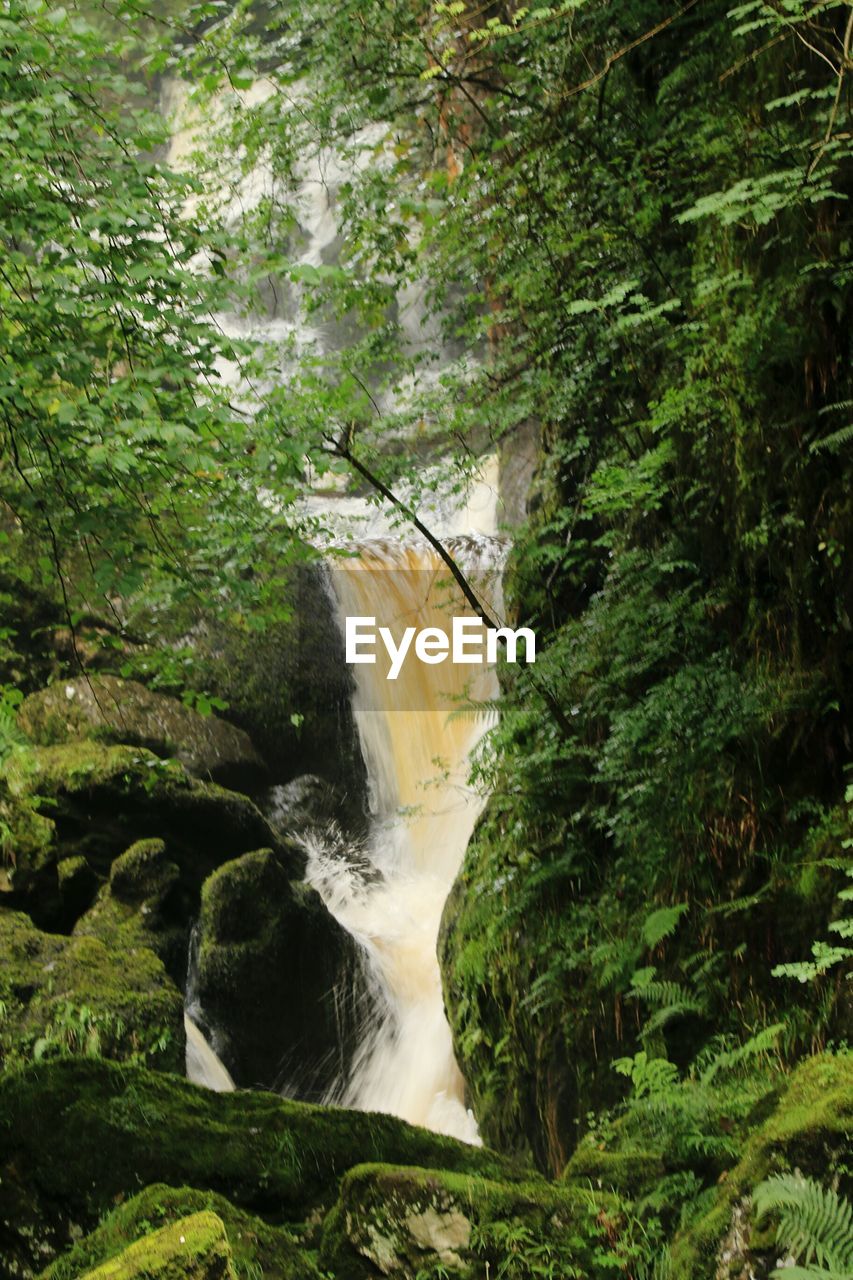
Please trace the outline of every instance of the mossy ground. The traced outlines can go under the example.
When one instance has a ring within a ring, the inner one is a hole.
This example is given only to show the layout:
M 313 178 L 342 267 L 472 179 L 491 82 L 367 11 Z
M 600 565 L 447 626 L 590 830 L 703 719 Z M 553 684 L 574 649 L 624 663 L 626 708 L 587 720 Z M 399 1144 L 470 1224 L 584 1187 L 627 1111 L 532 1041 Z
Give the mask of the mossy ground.
M 754 1188 L 770 1174 L 795 1169 L 822 1182 L 836 1180 L 845 1195 L 853 1193 L 853 1173 L 848 1162 L 853 1145 L 853 1052 L 820 1055 L 807 1059 L 795 1070 L 770 1117 L 748 1139 L 738 1162 L 721 1181 L 715 1203 L 685 1231 L 676 1235 L 672 1248 L 672 1280 L 708 1280 L 715 1275 L 721 1245 L 731 1227 L 736 1206 L 748 1201 Z M 750 1247 L 755 1246 L 760 1263 L 771 1242 L 760 1231 L 746 1231 L 747 1250 L 740 1260 L 742 1267 L 757 1260 L 750 1257 Z

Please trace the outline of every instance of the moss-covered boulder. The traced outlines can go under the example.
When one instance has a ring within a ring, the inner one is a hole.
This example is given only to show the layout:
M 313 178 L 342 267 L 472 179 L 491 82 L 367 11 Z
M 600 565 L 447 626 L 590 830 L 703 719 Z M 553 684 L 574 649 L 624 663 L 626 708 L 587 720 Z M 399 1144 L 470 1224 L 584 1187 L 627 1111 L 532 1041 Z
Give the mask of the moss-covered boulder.
M 472 1278 L 499 1272 L 512 1259 L 516 1275 L 535 1274 L 537 1261 L 548 1260 L 554 1275 L 590 1275 L 594 1254 L 605 1246 L 616 1224 L 616 1214 L 607 1198 L 588 1191 L 559 1187 L 540 1179 L 511 1184 L 469 1174 L 368 1164 L 353 1168 L 342 1181 L 339 1201 L 324 1223 L 320 1262 L 339 1280 L 369 1280 L 378 1273 L 400 1280 L 414 1280 L 422 1272 Z
M 331 1085 L 345 1075 L 359 1022 L 359 1009 L 367 999 L 360 948 L 328 911 L 317 892 L 305 884 L 291 881 L 287 865 L 274 850 L 265 849 L 246 854 L 220 867 L 204 884 L 198 928 L 197 974 L 194 992 L 209 1026 L 216 1051 L 238 1084 L 271 1086 L 310 1100 L 321 1100 Z
M 187 958 L 187 932 L 186 905 L 181 889 L 180 868 L 168 858 L 164 841 L 157 839 L 137 841 L 111 864 L 107 882 L 101 885 L 94 902 L 76 922 L 73 935 L 97 937 L 112 949 L 140 945 L 152 948 L 180 984 L 184 980 Z
M 673 1280 L 708 1280 L 717 1275 L 761 1275 L 768 1273 L 772 1249 L 766 1232 L 756 1231 L 751 1214 L 751 1195 L 757 1185 L 773 1173 L 795 1169 L 822 1182 L 836 1180 L 843 1194 L 853 1196 L 853 1180 L 848 1159 L 853 1147 L 853 1052 L 822 1054 L 806 1059 L 793 1073 L 772 1114 L 751 1136 L 737 1165 L 721 1180 L 715 1204 L 689 1229 L 677 1236 L 671 1250 Z
M 224 1224 L 217 1215 L 209 1211 L 203 1211 L 181 1219 L 141 1239 L 107 1262 L 87 1274 L 86 1280 L 237 1280 Z
M 45 746 L 94 737 L 102 741 L 142 746 L 162 757 L 176 757 L 192 776 L 243 790 L 257 789 L 266 779 L 266 768 L 247 733 L 217 716 L 203 716 L 175 698 L 146 688 L 139 683 L 104 674 L 58 681 L 26 698 L 19 709 L 18 724 L 34 743 Z
M 663 1178 L 666 1171 L 664 1161 L 660 1153 L 630 1146 L 626 1149 L 608 1150 L 588 1134 L 577 1146 L 564 1171 L 563 1178 L 570 1185 L 592 1187 L 613 1192 L 626 1198 L 636 1198 L 653 1189 Z
M 217 1192 L 239 1207 L 276 1223 L 304 1221 L 309 1212 L 334 1204 L 341 1176 L 354 1164 L 368 1160 L 468 1172 L 503 1181 L 513 1176 L 511 1165 L 495 1154 L 413 1127 L 390 1116 L 350 1112 L 283 1100 L 266 1093 L 213 1094 L 178 1078 L 136 1066 L 86 1059 L 50 1062 L 0 1077 L 0 1253 L 10 1274 L 22 1276 L 41 1269 L 88 1230 L 122 1198 L 155 1181 Z
M 8 779 L 0 774 L 0 893 L 13 894 L 15 874 L 20 865 L 23 875 L 32 875 L 56 865 L 55 825 L 50 818 L 38 811 L 37 800 L 26 794 L 21 795 Z M 62 887 L 57 884 L 56 892 Z
M 56 867 L 66 858 L 84 858 L 94 875 L 104 882 L 114 860 L 130 846 L 143 839 L 163 839 L 169 858 L 180 869 L 180 894 L 185 898 L 181 914 L 186 920 L 196 911 L 201 883 L 220 863 L 250 849 L 272 844 L 291 856 L 294 874 L 300 874 L 305 861 L 294 846 L 282 846 L 255 805 L 244 795 L 192 779 L 177 761 L 165 761 L 146 749 L 86 742 L 41 748 L 26 752 L 6 780 L 10 798 L 20 813 L 27 810 L 54 824 L 49 834 L 40 828 L 30 845 L 18 843 L 10 876 L 14 904 L 26 908 L 43 927 L 70 928 L 77 917 L 62 896 Z
M 99 939 L 67 937 L 40 932 L 25 915 L 0 908 L 0 1003 L 4 1012 L 0 1024 L 0 1066 L 66 1053 L 99 1054 L 122 1060 L 142 1058 L 166 1070 L 182 1070 L 184 1050 L 183 1004 L 181 995 L 152 951 L 137 945 L 107 948 Z
M 320 1273 L 312 1259 L 290 1231 L 237 1208 L 216 1192 L 158 1184 L 151 1185 L 110 1212 L 102 1223 L 49 1266 L 41 1280 L 77 1280 L 121 1255 L 133 1244 L 155 1230 L 183 1220 L 189 1215 L 212 1213 L 223 1222 L 236 1273 L 243 1277 L 261 1272 L 265 1280 L 320 1280 Z

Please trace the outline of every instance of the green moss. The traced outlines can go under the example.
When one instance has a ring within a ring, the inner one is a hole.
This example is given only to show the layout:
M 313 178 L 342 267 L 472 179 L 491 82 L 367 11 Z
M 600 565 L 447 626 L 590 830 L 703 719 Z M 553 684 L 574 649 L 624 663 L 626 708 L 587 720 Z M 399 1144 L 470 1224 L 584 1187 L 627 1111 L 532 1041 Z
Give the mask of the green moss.
M 187 946 L 187 929 L 180 917 L 180 868 L 167 857 L 164 841 L 156 839 L 138 841 L 116 859 L 111 868 L 108 882 L 101 887 L 95 900 L 76 923 L 74 929 L 75 936 L 94 936 L 112 948 L 145 946 L 153 950 L 176 977 L 183 975 Z M 173 910 L 177 898 L 178 911 Z
M 107 787 L 119 794 L 130 794 L 142 790 L 150 793 L 156 786 L 179 790 L 191 790 L 192 783 L 182 767 L 176 761 L 162 760 L 143 748 L 124 746 L 110 746 L 88 741 L 76 741 L 60 745 L 44 747 L 27 753 L 26 762 L 13 783 L 13 789 L 21 793 L 55 796 L 60 793 L 72 795 L 98 787 Z
M 795 1070 L 775 1110 L 747 1142 L 742 1158 L 721 1184 L 716 1204 L 688 1231 L 677 1237 L 672 1248 L 673 1280 L 703 1280 L 714 1275 L 719 1248 L 730 1229 L 735 1208 L 770 1173 L 793 1168 L 823 1181 L 834 1164 L 849 1151 L 853 1129 L 853 1052 L 835 1055 L 820 1054 L 806 1060 Z
M 439 1268 L 450 1275 L 466 1277 L 496 1271 L 511 1278 L 536 1274 L 536 1264 L 547 1258 L 555 1274 L 589 1274 L 596 1253 L 605 1244 L 615 1219 L 608 1217 L 614 1207 L 608 1197 L 538 1179 L 509 1183 L 462 1173 L 368 1164 L 352 1169 L 342 1181 L 339 1201 L 324 1223 L 320 1260 L 339 1280 L 355 1280 L 375 1274 L 376 1269 L 387 1275 L 413 1280 L 421 1272 Z
M 222 1220 L 213 1212 L 203 1211 L 181 1219 L 140 1240 L 112 1259 L 88 1274 L 87 1280 L 237 1280 L 231 1263 L 231 1252 Z
M 0 1026 L 0 1052 L 7 1062 L 30 1058 L 40 1041 L 39 1053 L 96 1052 L 122 1060 L 147 1055 L 152 1064 L 168 1070 L 181 1069 L 184 1050 L 182 997 L 168 977 L 159 959 L 144 946 L 110 950 L 99 940 L 89 937 L 72 938 L 40 932 L 25 915 L 0 909 L 0 999 L 6 1011 Z
M 80 856 L 63 858 L 57 865 L 57 878 L 61 892 L 88 870 L 86 859 Z
M 265 768 L 247 735 L 229 723 L 214 716 L 202 716 L 175 698 L 152 690 L 137 682 L 122 680 L 110 675 L 94 675 L 57 682 L 25 699 L 19 711 L 19 723 L 26 734 L 38 745 L 49 746 L 87 738 L 149 748 L 160 756 L 176 756 L 192 775 L 247 787 L 264 782 Z
M 0 1079 L 0 1254 L 32 1260 L 32 1243 L 24 1228 L 35 1229 L 55 1254 L 67 1246 L 72 1223 L 89 1230 L 116 1199 L 154 1181 L 215 1191 L 246 1210 L 276 1219 L 302 1220 L 313 1208 L 333 1203 L 340 1177 L 354 1164 L 365 1159 L 445 1168 L 497 1177 L 513 1176 L 510 1166 L 498 1156 L 413 1127 L 391 1117 L 316 1107 L 258 1093 L 212 1094 L 181 1079 L 137 1067 L 92 1060 L 69 1060 L 49 1063 Z
M 112 896 L 120 901 L 136 905 L 155 896 L 159 897 L 165 894 L 174 883 L 178 874 L 177 868 L 165 860 L 165 843 L 158 839 L 148 839 L 137 842 L 116 859 L 110 869 L 109 883 Z
M 632 1150 L 603 1150 L 593 1140 L 585 1139 L 577 1147 L 566 1167 L 563 1177 L 567 1183 L 575 1185 L 588 1185 L 611 1190 L 628 1197 L 635 1197 L 651 1189 L 664 1175 L 664 1165 L 661 1156 L 655 1152 Z
M 176 918 L 186 926 L 196 911 L 201 882 L 221 863 L 251 849 L 278 843 L 262 815 L 248 798 L 215 785 L 192 780 L 178 762 L 162 760 L 143 748 L 83 742 L 27 751 L 6 779 L 17 804 L 47 814 L 55 827 L 54 839 L 31 854 L 24 850 L 16 858 L 11 878 L 18 905 L 24 905 L 41 926 L 69 931 L 80 914 L 78 903 L 71 912 L 58 891 L 56 863 L 67 858 L 84 857 L 95 876 L 107 879 L 114 861 L 132 845 L 153 840 L 163 840 L 169 861 L 180 869 L 180 883 L 174 904 Z M 133 878 L 145 879 L 151 845 L 136 849 L 118 870 L 120 897 L 122 881 L 130 892 Z M 294 875 L 302 871 L 305 859 L 289 850 Z
M 162 1183 L 150 1186 L 110 1212 L 98 1227 L 59 1258 L 43 1274 L 42 1280 L 77 1280 L 91 1269 L 112 1258 L 146 1233 L 193 1213 L 210 1210 L 224 1222 L 236 1272 L 243 1276 L 251 1273 L 251 1264 L 261 1269 L 265 1280 L 319 1280 L 319 1273 L 309 1254 L 297 1243 L 292 1233 L 282 1227 L 268 1224 L 258 1217 L 240 1210 L 218 1193 L 185 1187 L 174 1188 Z
M 206 1014 L 222 1038 L 221 1056 L 236 1082 L 276 1087 L 282 1078 L 304 1098 L 319 1101 L 347 1067 L 360 1024 L 359 998 L 364 990 L 359 948 L 326 908 L 318 893 L 307 885 L 294 883 L 284 859 L 271 849 L 261 849 L 227 863 L 208 878 L 203 887 L 198 929 L 198 996 Z
M 7 778 L 1 777 L 0 782 L 0 863 L 5 873 L 11 873 L 12 880 L 18 864 L 39 868 L 49 864 L 54 855 L 52 849 L 55 832 L 54 823 L 46 816 L 37 811 L 36 803 L 31 797 L 18 795 L 10 786 Z

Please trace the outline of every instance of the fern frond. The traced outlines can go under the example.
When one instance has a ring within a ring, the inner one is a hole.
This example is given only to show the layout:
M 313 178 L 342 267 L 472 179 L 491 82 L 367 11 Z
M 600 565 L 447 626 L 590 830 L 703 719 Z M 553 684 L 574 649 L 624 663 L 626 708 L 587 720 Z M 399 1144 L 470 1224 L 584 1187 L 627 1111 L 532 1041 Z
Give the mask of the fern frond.
M 814 442 L 809 446 L 809 452 L 813 454 L 822 451 L 836 452 L 847 444 L 853 442 L 853 424 L 850 424 Z
M 647 917 L 643 925 L 643 938 L 647 947 L 652 948 L 664 939 L 674 933 L 682 916 L 690 908 L 688 903 L 680 903 L 673 906 L 663 907 L 656 910 Z
M 850 1280 L 850 1272 L 844 1273 L 815 1266 L 806 1267 L 792 1266 L 776 1268 L 770 1274 L 773 1280 L 814 1280 Z
M 759 1221 L 771 1213 L 780 1215 L 776 1240 L 808 1265 L 813 1261 L 826 1272 L 848 1278 L 853 1270 L 853 1205 L 833 1190 L 795 1173 L 775 1175 L 759 1185 L 754 1191 L 754 1207 Z M 784 1268 L 785 1277 L 791 1274 L 791 1268 Z M 814 1276 L 814 1270 L 805 1272 Z

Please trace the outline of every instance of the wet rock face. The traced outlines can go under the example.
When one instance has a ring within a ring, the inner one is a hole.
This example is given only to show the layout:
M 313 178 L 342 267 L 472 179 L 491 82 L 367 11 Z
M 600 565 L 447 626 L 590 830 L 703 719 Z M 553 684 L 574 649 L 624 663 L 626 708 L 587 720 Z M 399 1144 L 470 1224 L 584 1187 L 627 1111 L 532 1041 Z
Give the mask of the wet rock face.
M 259 805 L 273 828 L 284 837 L 295 837 L 303 841 L 306 837 L 319 837 L 324 843 L 332 844 L 345 840 L 348 849 L 355 851 L 366 838 L 369 826 L 368 817 L 360 796 L 355 795 L 315 774 L 304 774 L 287 783 L 274 786 L 259 799 Z
M 19 723 L 24 732 L 39 746 L 54 745 L 87 737 L 144 747 L 165 758 L 175 757 L 191 776 L 247 791 L 259 788 L 266 779 L 266 768 L 247 733 L 224 720 L 211 716 L 204 717 L 177 699 L 148 689 L 140 683 L 105 675 L 59 681 L 25 699 L 19 712 Z
M 317 1101 L 345 1075 L 354 1045 L 360 1010 L 367 998 L 359 947 L 329 913 L 316 891 L 292 880 L 281 855 L 267 848 L 244 855 L 223 866 L 204 884 L 198 930 L 197 973 L 194 992 L 213 1035 L 213 1045 L 238 1085 L 270 1087 Z
M 263 634 L 248 633 L 215 621 L 203 620 L 193 639 L 204 684 L 227 701 L 229 718 L 248 732 L 269 766 L 272 783 L 284 783 L 309 772 L 342 789 L 348 805 L 365 809 L 366 780 L 351 707 L 352 686 L 351 671 L 344 661 L 344 649 L 332 593 L 323 566 L 307 565 L 294 572 L 287 596 L 294 610 L 290 619 L 267 629 Z

